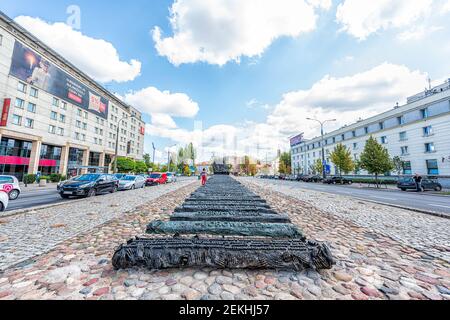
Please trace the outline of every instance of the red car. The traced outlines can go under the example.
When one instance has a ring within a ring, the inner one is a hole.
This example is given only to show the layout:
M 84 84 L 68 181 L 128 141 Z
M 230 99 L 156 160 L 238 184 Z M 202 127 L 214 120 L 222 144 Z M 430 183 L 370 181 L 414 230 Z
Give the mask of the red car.
M 167 175 L 166 173 L 153 173 L 147 178 L 146 182 L 146 186 L 152 186 L 157 185 L 166 184 L 168 180 Z

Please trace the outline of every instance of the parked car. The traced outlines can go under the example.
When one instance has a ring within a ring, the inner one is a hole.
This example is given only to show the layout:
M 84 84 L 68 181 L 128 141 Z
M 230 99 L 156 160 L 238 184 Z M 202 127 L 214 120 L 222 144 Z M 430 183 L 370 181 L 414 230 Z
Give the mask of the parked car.
M 117 173 L 119 174 L 114 174 L 114 177 L 119 180 L 120 180 L 125 177 L 127 176 L 127 174 Z
M 167 181 L 168 183 L 172 183 L 177 182 L 177 178 L 175 174 L 173 173 L 169 173 L 171 172 L 167 173 Z
M 323 177 L 319 175 L 307 175 L 309 176 L 304 176 L 302 180 L 302 181 L 307 182 L 314 182 L 316 183 L 321 182 L 323 181 Z
M 74 178 L 65 182 L 60 188 L 60 194 L 62 198 L 66 199 L 72 197 L 92 197 L 99 194 L 106 193 L 114 193 L 118 190 L 119 184 L 119 180 L 112 175 L 106 174 L 86 174 Z
M 168 178 L 166 173 L 153 173 L 147 178 L 146 183 L 147 186 L 152 186 L 157 185 L 166 184 L 168 180 Z
M 323 181 L 324 184 L 346 184 L 350 185 L 353 184 L 353 180 L 345 178 L 346 177 L 330 177 Z
M 1 185 L 5 185 L 12 186 L 12 187 L 10 191 L 4 190 L 8 192 L 9 200 L 15 200 L 20 196 L 21 192 L 21 190 L 18 179 L 14 176 L 5 175 L 1 175 L 0 178 L 0 183 Z
M 9 197 L 8 192 L 4 191 L 4 185 L 0 185 L 0 212 L 2 212 L 6 210 L 8 206 L 9 202 Z
M 441 191 L 442 189 L 442 185 L 436 181 L 431 179 L 423 179 L 422 182 L 422 191 L 431 190 L 437 191 Z M 416 190 L 416 186 L 415 182 L 413 178 L 400 179 L 397 185 L 399 189 L 403 191 L 412 190 Z
M 136 189 L 143 188 L 146 186 L 146 179 L 142 176 L 126 175 L 128 176 L 126 176 L 119 180 L 119 185 L 118 190 L 132 190 Z

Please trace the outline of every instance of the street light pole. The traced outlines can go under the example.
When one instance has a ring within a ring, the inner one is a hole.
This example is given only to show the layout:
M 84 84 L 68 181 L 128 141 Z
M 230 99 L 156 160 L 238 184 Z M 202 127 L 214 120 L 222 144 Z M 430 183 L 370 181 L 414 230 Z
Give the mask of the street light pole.
M 170 172 L 170 149 L 178 145 L 176 145 L 176 144 L 168 148 L 168 159 L 167 172 Z
M 326 179 L 326 169 L 325 165 L 326 163 L 325 156 L 324 137 L 324 124 L 327 122 L 331 122 L 338 121 L 335 119 L 321 121 L 317 119 L 309 118 L 307 118 L 307 120 L 314 121 L 318 122 L 320 124 L 321 128 L 321 140 L 322 152 L 322 156 L 323 178 Z
M 113 173 L 117 173 L 117 166 L 119 141 L 120 126 L 123 120 L 130 118 L 137 118 L 133 115 L 129 116 L 131 117 L 126 116 L 121 118 L 117 125 L 116 143 L 115 148 L 115 156 Z M 127 154 L 128 156 L 128 153 Z

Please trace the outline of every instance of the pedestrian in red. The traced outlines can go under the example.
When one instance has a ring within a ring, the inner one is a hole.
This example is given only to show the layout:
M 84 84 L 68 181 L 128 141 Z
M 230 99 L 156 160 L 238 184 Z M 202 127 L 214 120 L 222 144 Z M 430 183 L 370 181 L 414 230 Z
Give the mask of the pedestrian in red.
M 207 182 L 207 174 L 206 169 L 203 169 L 203 172 L 201 174 L 201 178 L 202 186 L 205 186 Z

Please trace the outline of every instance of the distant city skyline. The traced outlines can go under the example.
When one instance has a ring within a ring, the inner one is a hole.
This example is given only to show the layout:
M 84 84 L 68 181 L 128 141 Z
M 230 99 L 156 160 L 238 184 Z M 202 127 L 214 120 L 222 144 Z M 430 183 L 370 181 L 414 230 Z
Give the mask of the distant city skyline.
M 152 142 L 156 145 L 157 162 L 167 162 L 167 152 L 170 146 L 183 146 L 192 141 L 199 151 L 199 163 L 215 155 L 241 156 L 246 154 L 264 160 L 267 154 L 274 158 L 278 150 L 289 150 L 289 137 L 303 132 L 306 140 L 320 135 L 320 127 L 305 118 L 336 118 L 337 122 L 326 124 L 327 132 L 391 109 L 397 103 L 403 105 L 408 97 L 424 90 L 431 79 L 433 85 L 441 83 L 449 76 L 450 64 L 450 0 L 396 0 L 394 7 L 390 1 L 348 0 L 228 0 L 204 1 L 194 0 L 122 1 L 59 1 L 41 0 L 38 6 L 29 0 L 2 3 L 1 10 L 71 62 L 125 101 L 143 112 L 147 124 L 145 152 L 153 155 Z

